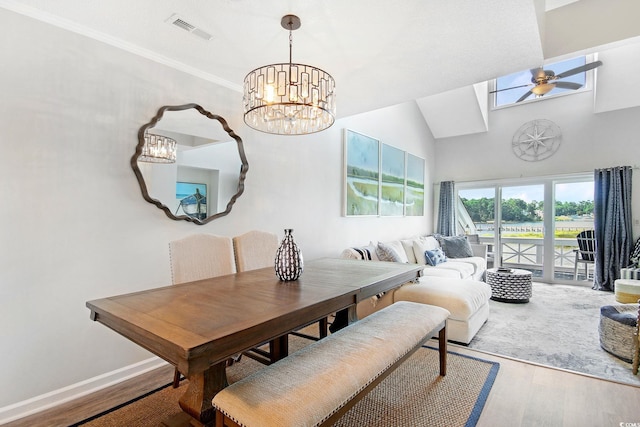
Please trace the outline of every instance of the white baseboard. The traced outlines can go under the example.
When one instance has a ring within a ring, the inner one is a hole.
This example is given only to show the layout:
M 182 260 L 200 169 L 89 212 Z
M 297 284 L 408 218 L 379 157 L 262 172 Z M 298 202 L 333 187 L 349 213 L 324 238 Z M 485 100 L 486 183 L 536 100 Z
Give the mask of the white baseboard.
M 0 408 L 0 425 L 20 419 L 82 397 L 161 367 L 168 363 L 157 357 L 153 357 L 142 361 L 62 388 L 13 404 Z

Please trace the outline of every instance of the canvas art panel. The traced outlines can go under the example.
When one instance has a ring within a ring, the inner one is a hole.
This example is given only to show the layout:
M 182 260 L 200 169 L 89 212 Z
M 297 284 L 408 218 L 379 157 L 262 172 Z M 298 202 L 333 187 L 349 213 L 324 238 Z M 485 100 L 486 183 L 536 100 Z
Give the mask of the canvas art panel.
M 424 215 L 424 200 L 425 178 L 425 160 L 412 154 L 407 153 L 406 170 L 405 210 L 405 216 L 420 216 Z
M 387 144 L 382 144 L 381 153 L 381 172 L 380 179 L 381 183 L 380 202 L 380 216 L 404 216 L 405 171 L 405 152 Z
M 379 140 L 350 130 L 345 129 L 344 137 L 345 159 L 344 216 L 377 216 L 379 209 L 379 154 Z

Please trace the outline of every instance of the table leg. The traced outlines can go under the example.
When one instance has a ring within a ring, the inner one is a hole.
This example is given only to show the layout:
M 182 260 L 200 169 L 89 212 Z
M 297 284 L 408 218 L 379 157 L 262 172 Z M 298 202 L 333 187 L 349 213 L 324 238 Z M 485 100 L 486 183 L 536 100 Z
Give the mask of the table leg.
M 211 403 L 214 396 L 228 384 L 226 376 L 226 361 L 211 366 L 203 372 L 188 376 L 188 387 L 185 393 L 179 400 L 179 404 L 182 410 L 203 424 L 213 426 L 215 421 L 215 410 Z
M 269 342 L 270 350 L 270 359 L 271 363 L 275 363 L 275 362 L 288 356 L 288 334 L 279 337 Z

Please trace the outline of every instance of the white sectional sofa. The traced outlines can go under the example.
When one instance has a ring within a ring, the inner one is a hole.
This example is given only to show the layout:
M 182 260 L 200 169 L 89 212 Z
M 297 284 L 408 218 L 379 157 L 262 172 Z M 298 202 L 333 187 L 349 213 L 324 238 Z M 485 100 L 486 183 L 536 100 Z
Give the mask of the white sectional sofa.
M 491 296 L 491 287 L 482 281 L 486 270 L 486 245 L 474 245 L 464 241 L 464 236 L 457 238 L 441 238 L 440 241 L 433 236 L 422 236 L 402 240 L 372 243 L 366 246 L 347 248 L 342 253 L 341 257 L 362 260 L 419 263 L 425 265 L 422 276 L 417 282 L 411 282 L 382 295 L 359 303 L 357 307 L 358 318 L 362 318 L 397 301 L 411 301 L 440 306 L 450 311 L 451 315 L 447 321 L 448 337 L 451 341 L 468 344 L 489 317 L 489 300 Z M 435 265 L 429 263 L 431 254 L 442 252 L 446 252 L 448 248 L 449 254 L 461 257 L 453 258 L 446 256 L 445 260 Z

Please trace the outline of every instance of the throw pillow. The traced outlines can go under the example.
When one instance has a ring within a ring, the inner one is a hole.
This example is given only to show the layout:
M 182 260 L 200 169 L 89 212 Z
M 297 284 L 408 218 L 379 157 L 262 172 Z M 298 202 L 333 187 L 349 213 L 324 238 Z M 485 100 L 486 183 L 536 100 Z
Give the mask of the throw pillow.
M 439 244 L 436 239 L 432 236 L 427 236 L 425 237 L 421 237 L 413 241 L 413 249 L 414 255 L 418 264 L 426 265 L 428 263 L 425 254 L 425 250 L 433 250 L 439 248 Z
M 470 244 L 466 236 L 440 236 L 440 242 L 441 246 L 445 253 L 447 257 L 452 258 L 464 258 L 473 256 L 473 252 Z
M 405 252 L 404 248 L 400 240 L 393 240 L 395 241 L 391 241 L 381 242 L 385 245 L 393 249 L 400 259 L 400 262 L 406 263 L 410 262 Z
M 365 247 L 354 247 L 352 248 L 348 248 L 343 251 L 341 255 L 342 258 L 354 259 L 359 260 L 371 260 L 372 256 L 370 250 Z
M 445 254 L 442 250 L 441 248 L 437 248 L 433 250 L 426 250 L 425 253 L 426 261 L 427 259 L 428 264 L 432 266 L 436 266 L 446 261 L 447 260 Z
M 380 261 L 399 262 L 403 262 L 401 258 L 393 248 L 381 242 L 379 242 L 377 246 L 376 251 L 378 257 Z
M 416 239 L 404 239 L 406 240 L 401 240 L 401 243 L 404 251 L 407 257 L 407 262 L 415 264 L 417 261 L 414 251 L 413 250 L 413 241 Z

